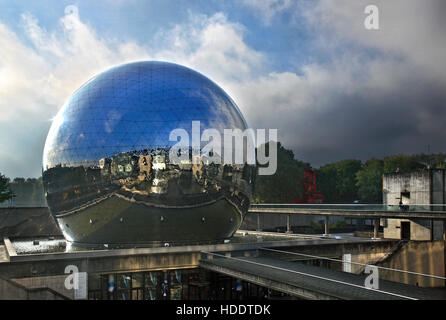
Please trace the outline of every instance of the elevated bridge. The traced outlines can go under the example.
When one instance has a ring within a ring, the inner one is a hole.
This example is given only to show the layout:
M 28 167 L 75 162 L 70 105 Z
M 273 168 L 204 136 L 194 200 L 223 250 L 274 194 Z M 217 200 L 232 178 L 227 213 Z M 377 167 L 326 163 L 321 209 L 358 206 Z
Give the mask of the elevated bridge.
M 410 205 L 405 206 L 391 205 L 356 204 L 294 204 L 251 204 L 249 211 L 251 213 L 266 213 L 289 214 L 314 215 L 331 216 L 341 216 L 359 218 L 388 218 L 411 219 L 427 219 L 446 220 L 446 205 Z
M 446 240 L 446 205 L 397 205 L 363 204 L 252 204 L 248 212 L 251 214 L 257 214 L 258 218 L 258 228 L 260 231 L 260 214 L 274 214 L 287 215 L 287 231 L 291 232 L 290 215 L 302 215 L 325 216 L 325 234 L 329 235 L 329 216 L 339 216 L 366 219 L 372 219 L 374 222 L 374 238 L 378 238 L 379 218 L 412 219 L 439 220 L 443 221 L 443 239 Z
M 446 290 L 442 288 L 423 288 L 380 279 L 378 288 L 374 289 L 367 288 L 365 284 L 368 274 L 356 274 L 329 269 L 299 262 L 287 261 L 269 256 L 265 256 L 263 252 L 271 250 L 267 248 L 260 248 L 256 257 L 234 256 L 227 252 L 202 252 L 202 257 L 200 261 L 200 267 L 271 289 L 285 293 L 301 299 L 325 299 L 386 300 L 441 300 L 446 299 Z M 446 278 L 433 276 L 444 281 Z M 400 270 L 393 270 L 397 272 L 408 272 Z

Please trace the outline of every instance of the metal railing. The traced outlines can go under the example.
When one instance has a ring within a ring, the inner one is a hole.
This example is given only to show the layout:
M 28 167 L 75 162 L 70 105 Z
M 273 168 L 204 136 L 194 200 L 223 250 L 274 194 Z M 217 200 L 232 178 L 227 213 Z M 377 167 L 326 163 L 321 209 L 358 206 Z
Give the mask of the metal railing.
M 340 280 L 313 274 L 281 267 L 268 264 L 245 259 L 233 257 L 226 255 L 209 252 L 202 251 L 202 254 L 209 256 L 231 260 L 238 261 L 236 262 L 246 263 L 259 266 L 264 267 L 271 269 L 282 271 L 309 277 L 334 283 L 341 285 L 344 285 L 361 289 L 365 290 L 372 291 L 383 294 L 392 296 L 403 299 L 412 300 L 418 300 L 417 298 L 392 292 L 371 288 L 364 286 Z
M 396 205 L 378 204 L 307 204 L 280 204 L 264 203 L 258 204 L 254 203 L 250 205 L 250 210 L 259 209 L 293 209 L 316 210 L 336 210 L 367 211 L 378 211 L 387 212 L 391 211 L 406 212 L 428 212 L 437 211 L 446 213 L 446 204 L 405 204 L 401 205 L 397 204 Z
M 352 265 L 356 265 L 365 267 L 370 266 L 376 267 L 377 269 L 413 275 L 430 278 L 438 279 L 442 280 L 446 280 L 446 277 L 428 274 L 421 273 L 410 271 L 398 269 L 379 266 L 368 264 L 361 263 L 326 257 L 306 254 L 297 252 L 293 252 L 281 250 L 266 248 L 259 248 L 259 250 L 263 250 L 268 251 L 293 255 L 306 257 L 323 260 L 345 263 Z

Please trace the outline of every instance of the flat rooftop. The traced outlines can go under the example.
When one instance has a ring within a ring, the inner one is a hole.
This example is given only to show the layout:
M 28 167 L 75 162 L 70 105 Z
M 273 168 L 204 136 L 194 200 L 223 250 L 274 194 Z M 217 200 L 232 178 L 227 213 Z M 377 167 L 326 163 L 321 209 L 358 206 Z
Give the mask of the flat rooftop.
M 5 245 L 0 247 L 0 261 L 9 262 L 68 259 L 85 258 L 93 258 L 123 256 L 192 252 L 211 251 L 237 251 L 254 250 L 264 247 L 282 247 L 308 245 L 381 242 L 387 242 L 395 240 L 374 239 L 354 237 L 350 234 L 331 235 L 330 237 L 325 237 L 321 235 L 291 234 L 283 233 L 248 231 L 240 230 L 228 241 L 219 243 L 205 244 L 172 245 L 166 246 L 162 245 L 141 247 L 123 248 L 91 247 L 82 247 L 74 245 L 62 238 L 47 237 L 35 238 L 4 238 Z

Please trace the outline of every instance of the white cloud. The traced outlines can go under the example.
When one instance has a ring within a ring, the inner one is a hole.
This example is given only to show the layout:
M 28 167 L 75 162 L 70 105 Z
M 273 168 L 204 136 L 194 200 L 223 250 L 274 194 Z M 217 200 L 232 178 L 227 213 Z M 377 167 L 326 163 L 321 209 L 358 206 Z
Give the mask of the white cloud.
M 158 48 L 149 48 L 131 40 L 125 42 L 99 36 L 93 28 L 81 20 L 81 15 L 68 13 L 60 19 L 58 29 L 48 31 L 42 28 L 36 18 L 27 12 L 21 15 L 21 24 L 29 43 L 24 42 L 6 26 L 0 22 L 0 78 L 1 109 L 0 118 L 0 166 L 8 176 L 22 175 L 27 176 L 35 176 L 40 174 L 39 166 L 45 137 L 51 120 L 68 97 L 89 78 L 115 65 L 137 60 L 161 60 L 174 62 L 190 66 L 223 85 L 243 81 L 252 77 L 252 71 L 264 64 L 263 56 L 246 45 L 243 40 L 243 26 L 231 22 L 222 14 L 218 13 L 210 17 L 203 15 L 190 15 L 190 21 L 184 25 L 177 25 L 174 29 L 158 33 Z M 36 144 L 31 153 L 29 146 L 31 142 Z M 30 130 L 39 133 L 34 135 Z
M 439 0 L 420 1 L 416 0 L 376 0 L 372 3 L 379 8 L 380 20 L 380 31 L 369 31 L 364 28 L 364 20 L 366 16 L 364 9 L 371 2 L 367 0 L 358 0 L 354 1 L 344 0 L 335 1 L 327 0 L 320 0 L 315 2 L 315 6 L 308 8 L 305 12 L 305 16 L 311 27 L 318 31 L 319 45 L 325 45 L 327 49 L 332 49 L 341 45 L 355 45 L 360 47 L 354 51 L 359 52 L 366 49 L 372 49 L 377 51 L 385 57 L 383 58 L 403 61 L 409 65 L 425 68 L 424 73 L 442 80 L 446 79 L 446 45 L 443 40 L 446 29 L 443 13 L 446 9 L 446 2 Z
M 60 19 L 60 28 L 51 32 L 46 31 L 39 26 L 37 19 L 26 12 L 22 17 L 22 23 L 26 35 L 31 42 L 32 46 L 22 43 L 15 34 L 4 25 L 0 24 L 0 43 L 4 49 L 1 54 L 0 92 L 8 96 L 3 101 L 18 108 L 11 112 L 0 115 L 3 121 L 14 119 L 22 112 L 35 108 L 43 107 L 53 115 L 73 91 L 92 76 L 112 66 L 135 60 L 156 59 L 184 64 L 200 71 L 218 82 L 229 82 L 246 80 L 252 77 L 253 72 L 265 64 L 263 56 L 246 45 L 243 40 L 243 26 L 229 22 L 223 14 L 219 13 L 209 17 L 204 15 L 192 16 L 188 24 L 175 26 L 173 29 L 158 33 L 158 45 L 156 49 L 143 46 L 131 40 L 124 42 L 103 38 L 96 33 L 93 28 L 80 20 L 78 16 L 67 15 Z M 27 89 L 26 97 L 17 93 Z M 23 103 L 23 99 L 28 99 L 34 103 Z M 47 105 L 41 105 L 42 101 Z
M 243 0 L 243 3 L 247 6 L 253 8 L 257 13 L 261 15 L 263 19 L 266 24 L 270 24 L 272 19 L 275 15 L 291 8 L 295 4 L 298 2 L 295 0 Z
M 58 29 L 50 32 L 41 28 L 36 18 L 27 12 L 21 15 L 21 24 L 29 43 L 24 42 L 6 26 L 0 22 L 0 97 L 0 146 L 0 168 L 9 176 L 36 176 L 40 174 L 40 165 L 44 141 L 50 125 L 50 121 L 64 102 L 78 87 L 92 76 L 116 64 L 148 57 L 147 50 L 131 42 L 119 43 L 112 39 L 102 39 L 91 28 L 76 17 L 72 21 L 72 29 L 66 26 L 67 16 L 61 17 Z
M 298 7 L 313 38 L 313 50 L 326 57 L 324 61 L 301 66 L 299 72 L 272 72 L 268 63 L 267 56 L 246 44 L 243 37 L 245 30 L 243 26 L 228 20 L 221 12 L 211 16 L 190 14 L 189 22 L 159 32 L 155 37 L 155 47 L 149 48 L 132 40 L 124 41 L 102 37 L 89 25 L 76 16 L 63 17 L 57 30 L 44 30 L 31 14 L 22 15 L 23 27 L 32 45 L 21 42 L 17 35 L 0 22 L 0 133 L 0 168 L 10 168 L 6 175 L 36 176 L 40 173 L 39 165 L 45 137 L 49 127 L 49 121 L 73 91 L 92 76 L 114 65 L 136 60 L 153 59 L 180 63 L 201 72 L 222 86 L 238 104 L 252 127 L 279 128 L 279 139 L 288 147 L 293 147 L 299 157 L 317 163 L 323 158 L 327 161 L 353 156 L 378 156 L 387 152 L 413 152 L 420 145 L 440 143 L 438 131 L 442 121 L 442 92 L 446 83 L 446 69 L 443 58 L 446 54 L 443 38 L 445 27 L 437 6 L 430 4 L 424 6 L 415 1 L 376 1 L 381 10 L 381 30 L 377 32 L 365 31 L 363 27 L 363 1 L 320 1 Z M 245 0 L 246 4 L 255 6 L 269 23 L 274 15 L 295 5 L 296 1 L 263 1 Z
M 226 83 L 243 81 L 252 77 L 254 73 L 265 65 L 266 61 L 262 54 L 250 48 L 243 40 L 244 28 L 240 25 L 235 23 L 229 22 L 224 14 L 218 13 L 210 17 L 203 15 L 191 15 L 189 24 L 183 25 L 177 25 L 171 30 L 158 34 L 157 37 L 161 38 L 160 45 L 161 50 L 154 52 L 154 56 L 159 59 L 173 61 L 188 66 L 201 72 L 219 83 Z

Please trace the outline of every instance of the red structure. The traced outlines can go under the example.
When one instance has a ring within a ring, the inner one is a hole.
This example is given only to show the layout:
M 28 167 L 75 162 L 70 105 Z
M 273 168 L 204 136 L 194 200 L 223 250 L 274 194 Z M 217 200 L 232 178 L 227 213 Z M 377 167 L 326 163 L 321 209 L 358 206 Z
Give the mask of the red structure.
M 322 203 L 324 198 L 322 194 L 317 191 L 316 178 L 316 173 L 309 167 L 304 170 L 304 178 L 302 183 L 303 189 L 303 197 L 296 197 L 293 201 L 293 203 L 300 203 L 315 204 Z

